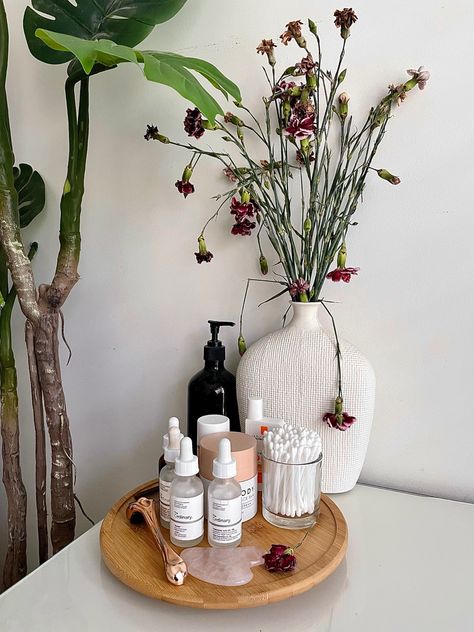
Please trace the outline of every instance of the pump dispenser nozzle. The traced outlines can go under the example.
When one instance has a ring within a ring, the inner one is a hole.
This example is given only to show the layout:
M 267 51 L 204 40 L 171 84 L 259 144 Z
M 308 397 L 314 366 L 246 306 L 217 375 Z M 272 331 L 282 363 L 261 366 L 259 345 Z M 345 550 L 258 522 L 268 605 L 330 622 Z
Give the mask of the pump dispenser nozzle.
M 236 462 L 231 453 L 231 444 L 230 439 L 224 438 L 219 442 L 218 451 L 218 457 L 213 460 L 213 476 L 224 479 L 236 477 L 237 471 Z
M 204 348 L 204 360 L 217 361 L 223 361 L 225 358 L 225 348 L 222 344 L 222 342 L 219 338 L 219 332 L 221 327 L 226 326 L 235 326 L 235 323 L 228 321 L 209 320 L 208 322 L 210 326 L 211 338 L 207 343 L 207 344 Z

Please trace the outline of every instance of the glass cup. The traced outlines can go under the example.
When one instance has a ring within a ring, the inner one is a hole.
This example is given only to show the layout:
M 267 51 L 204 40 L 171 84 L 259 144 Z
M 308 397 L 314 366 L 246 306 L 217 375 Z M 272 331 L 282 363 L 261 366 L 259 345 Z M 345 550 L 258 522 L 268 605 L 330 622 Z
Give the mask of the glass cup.
M 316 524 L 320 507 L 322 453 L 318 458 L 311 462 L 299 464 L 277 462 L 263 455 L 263 487 L 262 512 L 265 519 L 271 524 L 278 527 L 292 529 L 307 529 Z

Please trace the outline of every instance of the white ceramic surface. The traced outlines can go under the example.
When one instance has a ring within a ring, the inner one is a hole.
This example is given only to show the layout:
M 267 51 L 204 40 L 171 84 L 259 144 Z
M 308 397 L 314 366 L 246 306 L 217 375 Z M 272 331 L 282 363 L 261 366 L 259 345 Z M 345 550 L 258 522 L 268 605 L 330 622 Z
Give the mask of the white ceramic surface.
M 293 318 L 287 326 L 265 336 L 250 346 L 239 363 L 237 374 L 237 389 L 241 419 L 246 419 L 248 397 L 263 397 L 265 414 L 282 419 L 294 425 L 307 427 L 317 431 L 321 435 L 323 452 L 322 491 L 328 493 L 340 493 L 352 489 L 359 478 L 367 451 L 373 418 L 375 394 L 375 375 L 369 362 L 354 346 L 341 339 L 339 329 L 344 402 L 344 411 L 358 419 L 348 430 L 340 431 L 329 426 L 322 420 L 325 412 L 333 412 L 338 383 L 335 338 L 321 326 L 318 315 L 321 306 L 316 303 L 292 303 Z
M 347 557 L 335 573 L 317 587 L 298 597 L 266 607 L 239 611 L 202 611 L 177 607 L 149 599 L 134 592 L 115 579 L 101 562 L 98 538 L 99 525 L 92 529 L 57 556 L 0 597 L 0 628 L 2 632 L 152 632 L 178 629 L 193 632 L 272 632 L 283 630 L 288 632 L 468 632 L 474 628 L 472 602 L 472 571 L 474 564 L 472 537 L 474 530 L 474 505 L 406 494 L 358 485 L 353 492 L 335 497 L 349 524 L 349 543 Z

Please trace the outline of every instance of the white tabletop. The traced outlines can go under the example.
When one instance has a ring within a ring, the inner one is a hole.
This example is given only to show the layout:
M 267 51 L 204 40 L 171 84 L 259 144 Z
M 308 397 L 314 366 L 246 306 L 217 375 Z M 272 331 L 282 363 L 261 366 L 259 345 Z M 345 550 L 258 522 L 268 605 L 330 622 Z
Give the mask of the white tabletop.
M 260 608 L 231 611 L 204 611 L 178 607 L 153 600 L 135 593 L 113 577 L 101 561 L 97 525 L 60 553 L 0 597 L 0 632 L 81 632 L 107 630 L 111 632 L 140 632 L 174 630 L 197 632 L 274 632 L 278 630 L 294 632 L 468 632 L 474 628 L 474 505 L 407 494 L 359 485 L 351 492 L 333 497 L 344 513 L 349 527 L 349 545 L 346 559 L 332 576 L 307 593 L 286 601 Z

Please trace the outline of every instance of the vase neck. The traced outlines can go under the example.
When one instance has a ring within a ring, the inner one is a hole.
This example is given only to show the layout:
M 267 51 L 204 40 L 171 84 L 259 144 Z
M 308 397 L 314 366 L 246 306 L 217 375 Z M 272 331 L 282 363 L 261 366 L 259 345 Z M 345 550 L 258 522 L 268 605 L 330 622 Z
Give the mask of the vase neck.
M 291 321 L 288 326 L 302 331 L 315 331 L 321 329 L 321 324 L 319 320 L 319 303 L 306 303 L 292 302 L 293 316 Z

